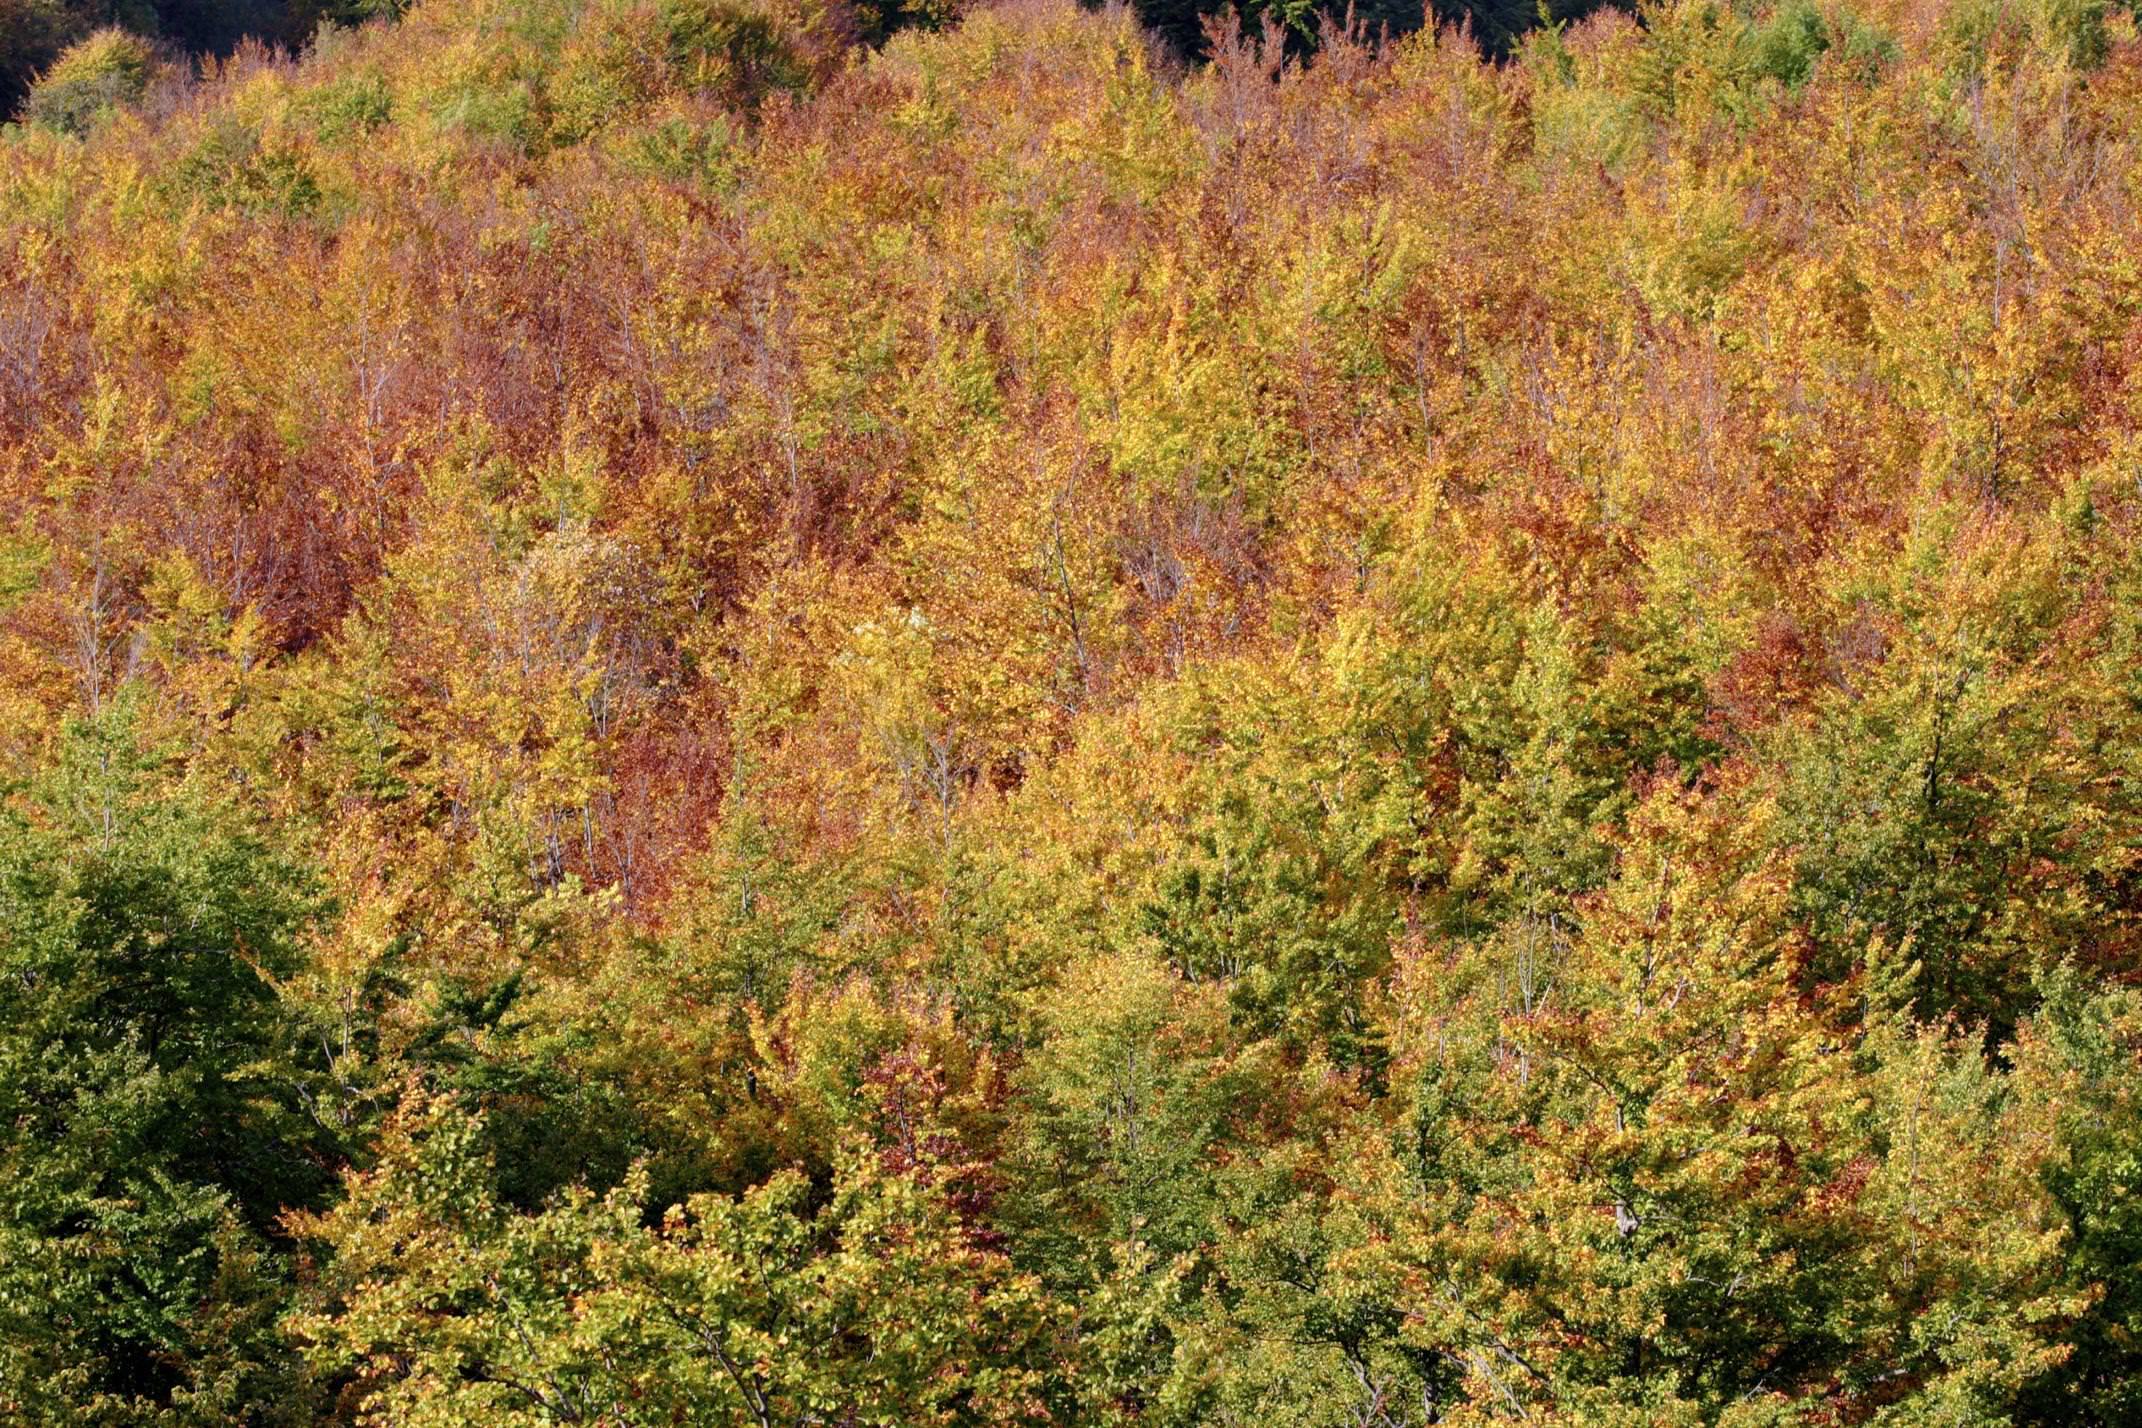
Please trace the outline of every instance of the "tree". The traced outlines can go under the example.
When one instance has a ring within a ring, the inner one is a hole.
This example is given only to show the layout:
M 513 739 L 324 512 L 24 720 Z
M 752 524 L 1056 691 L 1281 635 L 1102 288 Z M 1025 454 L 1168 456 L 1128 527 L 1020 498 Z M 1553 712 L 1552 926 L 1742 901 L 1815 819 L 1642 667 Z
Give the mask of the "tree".
M 293 1224 L 319 1257 L 306 1309 L 291 1322 L 316 1370 L 344 1382 L 344 1398 L 363 1420 L 406 1424 L 720 1421 L 762 1425 L 823 1423 L 1002 1424 L 1047 1418 L 1048 1315 L 1029 1281 L 962 1230 L 924 1165 L 894 1173 L 868 1150 L 845 1152 L 826 1195 L 790 1171 L 738 1196 L 700 1195 L 649 1218 L 644 1177 L 635 1175 L 606 1197 L 570 1190 L 536 1214 L 515 1214 L 496 1203 L 479 1124 L 448 1102 L 415 1096 L 387 1130 L 375 1168 L 351 1176 L 342 1204 Z
M 272 1329 L 283 1281 L 272 1250 L 277 1215 L 321 1196 L 337 1138 L 305 1114 L 302 1095 L 316 1072 L 297 1043 L 298 1021 L 280 1003 L 275 983 L 296 971 L 320 908 L 302 867 L 269 849 L 229 813 L 178 782 L 138 741 L 133 701 L 122 701 L 93 723 L 72 726 L 59 770 L 28 788 L 0 831 L 0 1240 L 0 1404 L 40 1421 L 100 1421 L 168 1410 L 182 1421 L 214 1422 L 242 1412 L 301 1411 L 288 1386 L 293 1366 Z

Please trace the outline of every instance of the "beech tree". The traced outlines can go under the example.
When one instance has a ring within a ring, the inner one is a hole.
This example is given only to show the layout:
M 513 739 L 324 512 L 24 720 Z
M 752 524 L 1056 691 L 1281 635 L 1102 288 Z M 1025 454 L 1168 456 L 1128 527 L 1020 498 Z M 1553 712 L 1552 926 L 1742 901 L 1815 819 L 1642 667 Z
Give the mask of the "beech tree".
M 1633 10 L 1084 7 L 1066 0 L 419 0 L 402 7 L 92 7 L 0 0 L 0 84 L 32 85 L 0 158 L 0 1419 L 92 1423 L 713 1422 L 2114 1424 L 2136 1415 L 2137 952 L 2142 950 L 2142 500 L 2134 208 L 2142 39 L 2129 12 L 2079 0 L 1645 0 Z

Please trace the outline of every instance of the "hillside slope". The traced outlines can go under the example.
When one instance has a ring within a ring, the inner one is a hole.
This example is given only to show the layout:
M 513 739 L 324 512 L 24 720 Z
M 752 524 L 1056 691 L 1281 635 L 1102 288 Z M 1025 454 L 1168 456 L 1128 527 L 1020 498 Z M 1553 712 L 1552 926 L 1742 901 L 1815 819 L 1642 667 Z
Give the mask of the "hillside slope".
M 2121 1423 L 2142 1409 L 2142 1005 L 2136 990 L 2142 883 L 2142 260 L 2142 45 L 2128 16 L 2082 0 L 1665 5 L 1534 32 L 1506 66 L 1446 32 L 1375 47 L 1333 32 L 1305 68 L 1268 32 L 1181 67 L 1123 11 L 1019 0 L 868 49 L 869 18 L 835 0 L 419 0 L 398 24 L 329 32 L 299 60 L 249 47 L 199 81 L 107 37 L 47 80 L 0 148 L 0 1416 L 44 1423 Z

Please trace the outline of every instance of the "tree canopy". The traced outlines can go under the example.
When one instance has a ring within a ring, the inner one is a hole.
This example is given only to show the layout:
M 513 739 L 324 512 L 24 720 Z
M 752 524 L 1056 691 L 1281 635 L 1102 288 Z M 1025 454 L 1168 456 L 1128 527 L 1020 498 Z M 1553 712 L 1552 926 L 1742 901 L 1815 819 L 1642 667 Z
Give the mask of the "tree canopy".
M 45 1424 L 1596 1425 L 2125 1425 L 2142 1413 L 2142 1078 L 2142 36 L 2127 11 L 2082 0 L 1645 0 L 1632 12 L 1395 12 L 780 0 L 418 0 L 403 8 L 0 5 L 22 102 L 0 134 L 0 1420 Z

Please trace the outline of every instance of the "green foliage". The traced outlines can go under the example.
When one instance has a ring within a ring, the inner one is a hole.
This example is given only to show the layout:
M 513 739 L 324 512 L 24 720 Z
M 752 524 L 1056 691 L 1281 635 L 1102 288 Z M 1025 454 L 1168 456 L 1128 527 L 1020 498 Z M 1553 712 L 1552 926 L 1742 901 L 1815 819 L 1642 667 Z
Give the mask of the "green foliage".
M 312 1202 L 327 1188 L 318 1156 L 336 1143 L 306 1112 L 314 1075 L 274 983 L 293 972 L 318 905 L 302 872 L 169 778 L 139 749 L 134 722 L 123 707 L 70 732 L 63 764 L 0 829 L 0 1125 L 0 1238 L 0 1400 L 41 1421 L 95 1421 L 170 1408 L 183 1421 L 209 1422 L 276 1401 L 291 1370 L 272 1325 L 283 1277 L 265 1239 L 284 1207 Z
M 580 21 L 579 32 L 568 47 L 561 72 L 548 84 L 556 141 L 573 143 L 661 96 L 716 96 L 747 108 L 770 92 L 800 89 L 807 75 L 772 16 L 750 7 L 707 0 L 662 0 L 661 4 L 601 6 Z
M 210 209 L 232 209 L 249 217 L 302 218 L 318 208 L 323 194 L 302 152 L 265 138 L 254 128 L 226 118 L 212 125 L 168 173 L 165 186 L 176 204 L 198 203 Z
M 2047 1188 L 2061 1209 L 2072 1244 L 2066 1263 L 2067 1282 L 2092 1301 L 2071 1335 L 2073 1354 L 2034 1383 L 2023 1398 L 2024 1415 L 2049 1422 L 2118 1422 L 2136 1412 L 2142 1388 L 2142 1295 L 2127 1269 L 2142 1252 L 2142 1064 L 2142 1010 L 2126 991 L 2092 992 L 2070 966 L 2045 975 L 2040 1012 L 2019 1051 L 2019 1074 L 2034 1094 L 2050 1097 L 2062 1144 L 2061 1153 L 2046 1170 Z
M 2033 51 L 2077 69 L 2091 69 L 2103 61 L 2107 52 L 2106 18 L 2112 7 L 2104 0 L 2030 0 L 2019 4 L 1998 0 L 1960 0 L 1943 14 L 1937 40 L 1950 72 L 1959 79 L 1980 79 L 1991 69 L 2013 64 L 2023 52 Z
M 1050 1324 L 1030 1282 L 1015 1275 L 1001 1255 L 973 1245 L 924 1170 L 892 1175 L 866 1153 L 846 1155 L 821 1201 L 798 1175 L 783 1173 L 738 1199 L 701 1195 L 648 1221 L 645 1178 L 634 1177 L 606 1198 L 572 1192 L 530 1218 L 503 1213 L 493 1199 L 477 1124 L 445 1103 L 417 1102 L 390 1130 L 377 1168 L 355 1179 L 342 1206 L 297 1228 L 327 1256 L 309 1308 L 292 1322 L 318 1369 L 376 1389 L 381 1409 L 401 1423 L 545 1423 L 602 1413 L 671 1421 L 787 1421 L 822 1413 L 857 1422 L 986 1425 L 1043 1416 Z
M 1824 14 L 1811 0 L 1779 7 L 1753 33 L 1749 41 L 1754 52 L 1752 66 L 1756 75 L 1776 81 L 1790 90 L 1801 90 L 1812 76 L 1817 61 L 1830 49 L 1832 41 Z
M 637 170 L 670 182 L 694 184 L 716 194 L 732 194 L 740 182 L 742 158 L 735 128 L 720 118 L 705 123 L 681 117 L 667 119 L 631 136 L 627 161 Z
M 297 109 L 323 143 L 338 143 L 361 137 L 389 123 L 393 115 L 393 95 L 384 75 L 376 70 L 357 70 L 301 98 Z
M 1895 42 L 1852 7 L 1824 7 L 1811 0 L 1797 0 L 1772 10 L 1752 24 L 1744 42 L 1749 52 L 1749 64 L 1754 78 L 1772 80 L 1793 94 L 1805 89 L 1820 63 L 1844 70 L 1861 82 L 1869 82 L 1899 55 Z
M 110 110 L 137 102 L 145 92 L 154 65 L 149 47 L 139 38 L 117 28 L 98 31 L 67 49 L 31 88 L 23 113 L 30 122 L 77 136 L 86 135 Z

